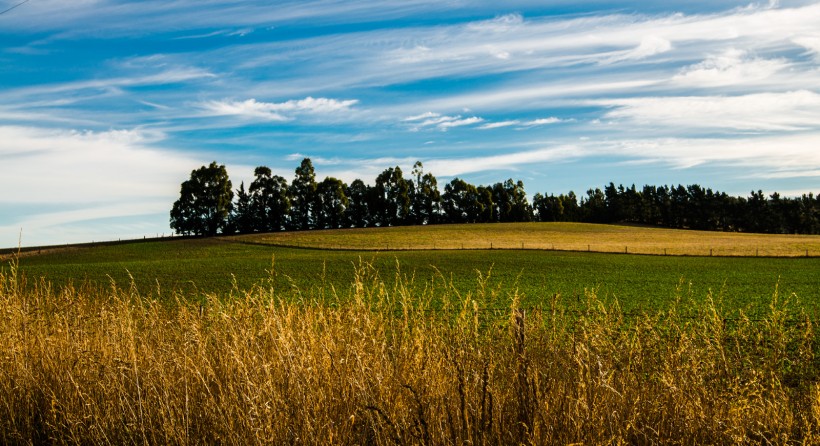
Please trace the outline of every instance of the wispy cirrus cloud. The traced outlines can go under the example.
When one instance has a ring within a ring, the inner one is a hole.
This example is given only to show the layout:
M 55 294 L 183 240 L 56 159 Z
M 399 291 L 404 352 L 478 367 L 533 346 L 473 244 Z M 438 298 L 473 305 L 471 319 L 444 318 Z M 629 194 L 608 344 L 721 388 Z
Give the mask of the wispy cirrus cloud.
M 255 51 L 258 56 L 245 58 L 248 63 L 264 66 L 292 57 L 312 59 L 319 54 L 337 53 L 343 55 L 325 75 L 314 73 L 315 77 L 327 78 L 328 85 L 354 85 L 362 83 L 398 83 L 449 76 L 468 76 L 472 73 L 507 73 L 530 70 L 570 67 L 594 72 L 609 69 L 606 65 L 642 63 L 656 59 L 658 63 L 690 63 L 693 56 L 728 46 L 759 49 L 766 52 L 799 47 L 794 41 L 816 35 L 815 23 L 820 22 L 820 4 L 787 9 L 753 8 L 707 15 L 630 16 L 617 14 L 578 18 L 522 18 L 457 24 L 431 29 L 421 27 L 359 33 L 347 36 L 343 41 L 331 38 L 303 41 L 295 50 L 281 44 L 268 51 Z M 348 75 L 339 78 L 340 71 Z
M 768 59 L 751 56 L 748 51 L 734 48 L 729 48 L 718 54 L 711 55 L 701 62 L 685 67 L 671 79 L 675 83 L 683 86 L 700 87 L 734 86 L 764 82 L 771 79 L 774 75 L 790 68 L 790 63 L 785 59 Z
M 350 111 L 352 106 L 358 103 L 358 100 L 340 100 L 325 98 L 306 97 L 302 99 L 276 103 L 268 102 L 260 102 L 252 98 L 244 101 L 231 101 L 227 100 L 202 102 L 198 106 L 209 116 L 236 116 L 274 121 L 288 121 L 293 119 L 293 115 L 302 113 L 315 114 L 330 114 Z
M 516 170 L 536 164 L 577 159 L 583 157 L 586 153 L 585 148 L 575 145 L 566 145 L 540 149 L 485 156 L 443 158 L 430 160 L 424 163 L 426 169 L 438 175 L 449 177 L 494 170 Z
M 820 94 L 806 90 L 781 93 L 762 93 L 734 96 L 701 96 L 622 98 L 593 101 L 589 103 L 612 109 L 603 115 L 608 119 L 620 120 L 649 128 L 671 128 L 678 132 L 695 129 L 702 130 L 717 129 L 727 131 L 802 131 L 820 128 Z
M 210 1 L 180 0 L 173 2 L 150 0 L 135 3 L 122 0 L 77 0 L 69 2 L 61 0 L 42 0 L 15 10 L 18 21 L 9 25 L 41 31 L 57 30 L 69 35 L 95 34 L 104 31 L 110 35 L 126 36 L 173 30 L 194 30 L 212 27 L 235 26 L 241 27 L 266 26 L 306 21 L 319 24 L 350 23 L 363 23 L 375 20 L 396 19 L 426 10 L 445 11 L 453 7 L 433 0 L 367 0 L 356 2 L 317 0 L 300 1 L 286 0 L 274 4 L 264 1 Z M 94 30 L 80 25 L 95 23 Z M 98 17 L 107 17 L 106 21 L 100 21 Z
M 794 135 L 773 135 L 762 137 L 722 138 L 626 138 L 615 140 L 589 138 L 569 143 L 556 143 L 534 149 L 510 150 L 505 153 L 485 153 L 469 156 L 432 156 L 422 159 L 426 171 L 440 177 L 449 178 L 486 172 L 509 171 L 530 171 L 553 170 L 557 164 L 564 166 L 577 162 L 584 164 L 592 160 L 610 159 L 614 162 L 649 166 L 653 169 L 670 168 L 678 172 L 686 172 L 701 166 L 724 169 L 725 176 L 737 179 L 749 176 L 771 179 L 820 178 L 820 153 L 816 149 L 820 141 L 820 131 Z M 371 159 L 335 159 L 325 166 L 333 175 L 349 181 L 358 178 L 370 181 L 387 166 L 399 165 L 409 170 L 418 157 L 379 157 Z M 309 154 L 298 154 L 299 159 L 304 156 L 313 157 Z M 806 193 L 812 189 L 807 183 Z
M 638 61 L 660 54 L 668 52 L 672 49 L 672 45 L 670 41 L 664 38 L 653 36 L 645 36 L 641 41 L 637 47 L 619 51 L 607 58 L 598 62 L 602 64 L 612 64 L 625 61 Z
M 129 200 L 172 196 L 178 185 L 179 173 L 189 171 L 192 165 L 201 160 L 154 147 L 167 137 L 160 132 L 137 129 L 113 130 L 99 132 L 83 130 L 67 130 L 22 126 L 0 126 L 0 151 L 5 171 L 0 180 L 0 186 L 7 190 L 16 190 L 15 194 L 6 194 L 0 201 L 7 203 L 68 202 L 78 203 L 125 199 Z M 45 176 L 38 172 L 49 172 Z
M 190 67 L 180 67 L 160 71 L 155 73 L 140 74 L 133 76 L 112 77 L 108 78 L 38 85 L 6 90 L 0 97 L 8 98 L 37 96 L 86 90 L 108 90 L 118 88 L 176 84 L 201 79 L 216 78 L 215 74 L 203 69 Z
M 254 32 L 254 28 L 243 28 L 241 29 L 231 29 L 219 30 L 201 34 L 186 35 L 173 38 L 176 40 L 207 39 L 208 38 L 220 36 L 234 36 L 243 37 L 250 34 Z
M 547 118 L 541 118 L 527 121 L 515 120 L 492 122 L 480 126 L 479 129 L 483 130 L 487 130 L 508 127 L 515 126 L 521 128 L 528 128 L 565 122 L 567 121 L 556 117 L 551 117 Z
M 520 125 L 521 121 L 517 120 L 508 120 L 506 121 L 490 122 L 479 127 L 479 129 L 484 130 L 494 129 Z
M 169 207 L 178 196 L 180 183 L 188 178 L 191 170 L 212 160 L 213 154 L 188 154 L 166 148 L 167 135 L 154 130 L 136 128 L 101 131 L 58 129 L 41 127 L 0 125 L 0 157 L 3 161 L 3 173 L 0 177 L 0 188 L 14 193 L 3 194 L 0 201 L 0 247 L 16 246 L 18 234 L 22 228 L 24 244 L 84 242 L 169 233 L 168 222 Z M 234 173 L 253 171 L 251 167 L 238 164 Z
M 762 177 L 797 178 L 813 176 L 820 168 L 820 151 L 815 150 L 820 141 L 820 131 L 789 135 L 773 135 L 761 137 L 726 138 L 685 138 L 625 139 L 620 141 L 604 143 L 598 141 L 590 144 L 600 144 L 598 148 L 589 147 L 597 153 L 618 154 L 636 159 L 670 165 L 678 169 L 688 169 L 696 166 L 707 165 L 726 168 L 743 168 L 732 175 Z M 778 148 L 773 152 L 772 147 Z
M 408 117 L 403 119 L 403 122 L 411 123 L 411 129 L 416 131 L 428 128 L 434 128 L 443 131 L 454 128 L 473 125 L 484 121 L 485 119 L 475 116 L 464 118 L 460 115 L 450 116 L 432 112 L 427 112 L 422 114 Z
M 816 33 L 814 34 L 805 34 L 801 36 L 793 38 L 793 42 L 809 51 L 816 59 L 820 59 L 820 33 Z

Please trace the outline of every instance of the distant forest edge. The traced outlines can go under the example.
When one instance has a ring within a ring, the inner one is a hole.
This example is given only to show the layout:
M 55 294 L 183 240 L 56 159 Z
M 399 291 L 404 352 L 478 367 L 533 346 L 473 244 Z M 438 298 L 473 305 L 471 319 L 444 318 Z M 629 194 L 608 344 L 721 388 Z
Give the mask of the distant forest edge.
M 408 179 L 398 166 L 385 169 L 371 187 L 358 178 L 349 185 L 331 176 L 317 183 L 312 161 L 306 157 L 295 170 L 295 176 L 290 183 L 264 166 L 255 168 L 255 178 L 246 190 L 244 181 L 235 192 L 225 167 L 215 162 L 192 171 L 190 178 L 181 184 L 180 198 L 174 203 L 170 215 L 171 228 L 183 235 L 207 235 L 317 229 L 459 223 L 519 222 L 539 221 L 548 222 L 633 223 L 684 229 L 787 234 L 820 234 L 820 198 L 811 193 L 797 198 L 782 197 L 776 192 L 767 197 L 762 191 L 752 192 L 749 197 L 735 197 L 697 185 L 627 187 L 610 184 L 601 189 L 590 189 L 580 198 L 573 192 L 558 195 L 537 193 L 528 201 L 522 181 L 508 180 L 487 186 L 475 186 L 457 177 L 446 184 L 441 194 L 435 176 L 424 172 L 422 162 L 416 162 Z

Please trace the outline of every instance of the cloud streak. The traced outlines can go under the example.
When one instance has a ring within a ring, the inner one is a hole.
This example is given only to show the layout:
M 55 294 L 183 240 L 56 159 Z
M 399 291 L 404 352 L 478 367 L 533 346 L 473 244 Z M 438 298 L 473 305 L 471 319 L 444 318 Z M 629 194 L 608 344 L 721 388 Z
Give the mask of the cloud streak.
M 401 120 L 406 123 L 411 123 L 411 130 L 416 131 L 432 128 L 442 131 L 446 131 L 453 128 L 460 127 L 469 126 L 483 122 L 485 119 L 475 116 L 464 118 L 460 115 L 452 116 L 447 116 L 432 112 L 428 112 L 421 114 L 408 117 Z
M 590 102 L 595 105 L 611 108 L 604 116 L 608 119 L 626 121 L 633 125 L 638 125 L 650 128 L 671 128 L 678 132 L 682 129 L 738 131 L 802 131 L 820 128 L 820 94 L 805 90 L 781 93 L 764 93 L 736 96 L 669 97 L 623 98 Z
M 556 117 L 551 117 L 547 118 L 542 118 L 526 121 L 516 120 L 512 120 L 495 122 L 491 122 L 483 125 L 477 128 L 483 130 L 487 130 L 514 126 L 522 129 L 565 122 L 566 121 Z
M 146 214 L 165 214 L 178 191 L 179 185 L 191 169 L 204 161 L 200 158 L 188 156 L 153 147 L 164 139 L 164 135 L 136 130 L 114 130 L 105 132 L 69 131 L 30 127 L 0 126 L 0 156 L 3 160 L 4 173 L 0 178 L 0 189 L 16 192 L 4 194 L 0 201 L 0 208 L 9 209 L 38 206 L 39 211 L 24 214 L 10 213 L 0 220 L 0 226 L 5 228 L 0 241 L 1 246 L 15 246 L 18 229 L 23 228 L 26 239 L 36 243 L 68 224 L 84 220 L 122 217 Z M 71 211 L 54 212 L 48 209 L 69 203 L 76 207 Z M 167 227 L 167 222 L 161 221 L 155 228 Z M 8 228 L 17 229 L 7 233 Z
M 304 113 L 311 114 L 327 114 L 349 112 L 354 105 L 358 103 L 358 100 L 339 100 L 333 99 L 308 97 L 298 100 L 291 100 L 279 103 L 259 102 L 252 98 L 244 101 L 207 101 L 198 105 L 209 116 L 238 116 L 248 118 L 254 118 L 272 121 L 288 121 L 293 119 L 292 115 Z

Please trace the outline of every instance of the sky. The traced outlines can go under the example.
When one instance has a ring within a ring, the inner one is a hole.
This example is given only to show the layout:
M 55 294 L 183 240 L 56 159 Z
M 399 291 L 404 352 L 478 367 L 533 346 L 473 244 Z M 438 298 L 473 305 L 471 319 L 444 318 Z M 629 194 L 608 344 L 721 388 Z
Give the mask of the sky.
M 443 185 L 457 176 L 477 185 L 521 179 L 528 194 L 577 192 L 609 184 L 700 185 L 743 197 L 758 189 L 791 197 L 820 190 L 820 1 L 669 0 L 661 2 L 618 0 L 564 1 L 362 0 L 257 1 L 253 0 L 0 0 L 0 191 L 0 247 L 31 246 L 170 235 L 169 212 L 191 170 L 214 161 L 225 165 L 235 188 L 252 180 L 254 167 L 264 165 L 291 181 L 302 158 L 311 157 L 319 180 L 328 176 L 371 183 L 382 170 L 397 165 L 408 173 L 417 159 Z

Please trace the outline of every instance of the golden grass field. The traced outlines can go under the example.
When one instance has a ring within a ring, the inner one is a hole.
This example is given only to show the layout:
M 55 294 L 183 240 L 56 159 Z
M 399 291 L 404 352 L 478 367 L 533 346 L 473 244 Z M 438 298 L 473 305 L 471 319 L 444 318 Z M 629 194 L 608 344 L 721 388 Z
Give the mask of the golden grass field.
M 557 295 L 542 307 L 521 314 L 515 289 L 488 289 L 480 276 L 473 292 L 460 293 L 442 277 L 419 292 L 404 279 L 387 284 L 370 264 L 360 262 L 349 289 L 276 293 L 264 285 L 223 296 L 162 295 L 159 290 L 139 292 L 127 283 L 101 289 L 88 287 L 55 289 L 45 282 L 22 284 L 14 261 L 0 270 L 0 444 L 465 444 L 488 445 L 531 444 L 647 445 L 654 444 L 820 444 L 820 378 L 814 322 L 775 291 L 767 314 L 761 318 L 727 317 L 709 296 L 691 296 L 683 289 L 665 310 L 626 315 L 616 303 L 605 304 L 591 291 L 586 292 L 584 311 L 569 311 Z M 485 308 L 509 308 L 496 313 Z
M 471 224 L 304 231 L 244 235 L 231 237 L 249 242 L 285 246 L 333 249 L 387 250 L 484 249 L 524 249 L 582 251 L 661 255 L 724 256 L 760 256 L 789 257 L 820 256 L 820 236 L 736 233 L 683 230 L 630 226 L 566 223 L 500 223 L 496 224 Z

